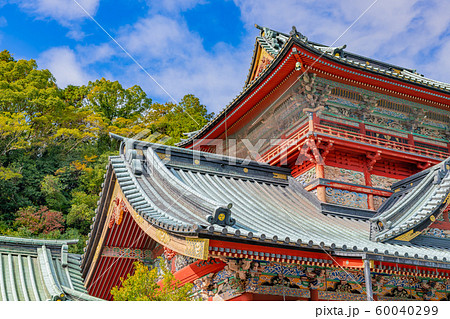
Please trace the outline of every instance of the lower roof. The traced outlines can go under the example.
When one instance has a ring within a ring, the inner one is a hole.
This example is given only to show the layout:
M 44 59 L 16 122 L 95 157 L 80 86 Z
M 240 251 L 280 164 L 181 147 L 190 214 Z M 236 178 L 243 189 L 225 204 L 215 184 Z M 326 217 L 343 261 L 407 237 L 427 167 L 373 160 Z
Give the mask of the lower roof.
M 32 301 L 55 300 L 101 300 L 87 294 L 81 275 L 80 263 L 81 259 L 80 255 L 68 253 L 68 244 L 72 244 L 77 242 L 77 240 L 66 241 L 56 240 L 43 240 L 8 237 L 0 236 L 0 301 Z
M 235 236 L 234 240 L 251 241 L 261 244 L 278 245 L 290 245 L 295 249 L 302 247 L 338 252 L 363 253 L 428 260 L 448 265 L 450 254 L 448 249 L 421 246 L 408 243 L 376 242 L 370 240 L 370 223 L 365 219 L 330 215 L 324 213 L 318 200 L 311 194 L 305 191 L 301 185 L 288 175 L 290 171 L 246 160 L 229 158 L 196 151 L 146 143 L 128 139 L 123 139 L 124 148 L 121 155 L 110 158 L 110 169 L 114 173 L 123 192 L 128 201 L 141 216 L 154 225 L 174 233 L 208 236 L 218 238 L 226 234 Z M 217 222 L 219 207 L 233 218 L 236 223 Z M 230 210 L 227 204 L 233 204 Z

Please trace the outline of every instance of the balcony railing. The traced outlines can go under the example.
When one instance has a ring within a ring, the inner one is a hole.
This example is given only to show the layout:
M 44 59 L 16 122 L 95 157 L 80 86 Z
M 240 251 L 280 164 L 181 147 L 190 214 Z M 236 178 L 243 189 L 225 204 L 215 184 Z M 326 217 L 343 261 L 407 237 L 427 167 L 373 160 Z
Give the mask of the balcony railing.
M 358 133 L 351 132 L 335 128 L 322 125 L 314 124 L 314 133 L 320 133 L 355 141 L 380 147 L 388 148 L 402 152 L 406 152 L 434 158 L 445 159 L 449 157 L 449 153 L 442 152 L 437 150 L 422 147 L 409 144 L 401 143 L 393 141 L 386 139 L 368 136 Z
M 311 121 L 300 127 L 298 131 L 293 134 L 281 143 L 270 150 L 261 158 L 261 161 L 266 162 L 270 162 L 277 158 L 282 151 L 284 155 L 288 155 L 298 149 L 298 146 L 303 144 L 303 142 L 309 134 L 324 135 L 357 142 L 368 145 L 372 145 L 376 147 L 386 148 L 400 152 L 413 154 L 442 160 L 447 158 L 450 156 L 449 152 L 444 152 L 430 148 L 427 148 L 410 144 L 393 141 L 383 138 L 368 136 L 364 134 L 345 130 L 334 127 L 313 123 Z

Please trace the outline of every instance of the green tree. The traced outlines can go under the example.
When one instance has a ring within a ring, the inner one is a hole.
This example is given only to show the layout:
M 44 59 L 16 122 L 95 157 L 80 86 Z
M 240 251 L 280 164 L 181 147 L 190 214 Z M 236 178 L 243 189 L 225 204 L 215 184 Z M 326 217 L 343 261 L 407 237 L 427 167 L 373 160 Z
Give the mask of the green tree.
M 161 272 L 161 276 L 158 275 L 158 268 L 149 269 L 143 264 L 139 262 L 134 262 L 134 275 L 128 274 L 127 279 L 121 278 L 121 287 L 117 286 L 112 289 L 111 293 L 116 301 L 183 301 L 192 300 L 191 291 L 193 286 L 189 283 L 182 285 L 177 281 L 172 273 L 168 269 L 163 259 L 159 257 L 159 264 Z M 162 276 L 161 285 L 157 285 L 160 278 Z
M 123 88 L 121 84 L 117 81 L 110 81 L 103 78 L 89 83 L 86 88 L 87 90 L 86 103 L 90 104 L 95 112 L 101 114 L 108 122 L 108 124 L 113 124 L 114 120 L 121 118 L 132 119 L 138 117 L 149 109 L 152 101 L 140 87 L 136 85 L 127 89 Z
M 41 190 L 45 197 L 46 202 L 49 208 L 61 211 L 65 209 L 68 204 L 68 200 L 66 198 L 63 193 L 63 185 L 62 185 L 59 177 L 52 175 L 46 175 L 41 182 Z
M 199 99 L 192 94 L 188 94 L 183 97 L 180 103 L 176 104 L 169 102 L 164 104 L 154 103 L 150 111 L 146 116 L 144 121 L 152 133 L 157 133 L 156 141 L 154 135 L 150 136 L 150 140 L 157 142 L 162 142 L 166 144 L 172 145 L 180 141 L 184 137 L 183 133 L 191 132 L 198 130 L 211 120 L 215 113 L 208 114 L 206 107 L 200 103 Z M 162 141 L 160 140 L 165 137 L 170 137 L 165 139 Z
M 67 224 L 72 227 L 76 227 L 83 234 L 87 234 L 94 215 L 95 209 L 97 205 L 98 195 L 87 194 L 84 192 L 78 191 L 74 191 L 73 194 L 72 203 L 71 207 L 67 216 Z
M 39 68 L 35 60 L 16 60 L 7 50 L 0 52 L 0 233 L 18 236 L 53 238 L 68 238 L 64 236 L 76 236 L 83 239 L 75 250 L 81 251 L 95 209 L 109 155 L 117 154 L 119 143 L 108 136 L 110 132 L 129 137 L 142 133 L 140 138 L 170 144 L 176 143 L 183 137 L 183 133 L 200 129 L 212 116 L 194 95 L 187 95 L 178 103 L 155 104 L 138 85 L 125 89 L 119 82 L 102 79 L 80 86 L 70 86 L 60 89 L 50 71 Z M 46 219 L 47 215 L 64 226 L 64 218 L 70 228 L 64 232 L 64 228 L 59 226 L 52 230 L 40 226 Z M 32 215 L 39 219 L 34 228 Z M 44 212 L 35 207 L 50 207 Z M 21 215 L 17 221 L 18 211 Z

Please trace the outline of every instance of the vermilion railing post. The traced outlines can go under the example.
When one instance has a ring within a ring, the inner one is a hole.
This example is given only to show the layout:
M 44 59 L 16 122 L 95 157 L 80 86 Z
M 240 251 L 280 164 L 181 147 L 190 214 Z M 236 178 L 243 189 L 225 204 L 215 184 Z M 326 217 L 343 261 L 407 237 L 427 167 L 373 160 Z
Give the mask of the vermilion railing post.
M 314 119 L 315 113 L 311 112 L 308 112 L 309 120 L 308 124 L 308 128 L 309 132 L 314 132 Z

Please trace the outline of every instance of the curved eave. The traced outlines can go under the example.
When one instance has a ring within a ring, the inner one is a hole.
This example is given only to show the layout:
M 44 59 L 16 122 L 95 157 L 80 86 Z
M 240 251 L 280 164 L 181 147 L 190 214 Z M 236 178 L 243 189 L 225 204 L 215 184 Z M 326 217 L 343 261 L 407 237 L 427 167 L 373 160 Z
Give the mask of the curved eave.
M 389 207 L 383 210 L 371 219 L 372 227 L 371 239 L 378 241 L 385 242 L 392 239 L 401 240 L 408 242 L 416 237 L 436 219 L 448 205 L 448 197 L 450 193 L 450 182 L 449 161 L 447 160 L 427 170 L 426 177 L 423 172 L 416 174 L 421 178 L 418 184 L 396 194 L 386 203 Z M 414 175 L 407 179 L 414 182 Z M 390 206 L 389 201 L 394 201 Z
M 414 97 L 432 102 L 444 104 L 448 107 L 450 103 L 450 90 L 443 89 L 432 85 L 427 85 L 416 80 L 417 78 L 410 77 L 394 71 L 388 71 L 381 68 L 377 68 L 344 58 L 336 57 L 331 54 L 322 51 L 301 40 L 294 38 L 295 44 L 305 51 L 301 52 L 302 59 L 306 59 L 306 64 L 311 66 L 313 64 L 312 68 L 328 72 L 331 75 L 340 76 L 344 79 L 356 80 L 361 83 L 365 83 L 374 88 L 379 88 L 393 92 L 390 94 L 397 92 Z
M 275 235 L 264 233 L 249 232 L 241 229 L 235 229 L 227 227 L 222 228 L 216 225 L 199 231 L 199 236 L 220 241 L 229 242 L 237 242 L 254 246 L 254 256 L 258 256 L 257 251 L 265 251 L 264 247 L 274 247 L 295 251 L 307 251 L 323 253 L 329 255 L 352 256 L 361 257 L 365 255 L 378 256 L 381 258 L 394 258 L 400 263 L 410 260 L 406 263 L 417 265 L 417 260 L 429 266 L 431 261 L 435 263 L 431 267 L 446 269 L 450 269 L 450 260 L 448 249 L 413 245 L 405 245 L 400 242 L 372 243 L 368 242 L 364 245 L 351 245 L 352 239 L 348 240 L 349 245 L 336 243 L 325 239 L 321 241 L 312 240 L 304 237 L 296 239 L 287 237 L 285 238 Z M 241 254 L 245 254 L 248 258 L 252 258 L 252 254 L 248 255 L 246 251 L 241 252 L 231 249 L 223 249 L 219 247 L 213 247 L 213 252 L 223 252 L 231 257 Z M 287 263 L 297 260 L 291 256 L 283 257 L 265 253 L 263 254 L 272 258 L 283 258 Z M 260 246 L 259 250 L 256 246 Z
M 213 119 L 208 123 L 194 135 L 185 140 L 178 143 L 177 146 L 191 148 L 195 139 L 211 138 L 215 138 L 224 132 L 224 122 L 225 117 L 229 120 L 235 113 L 236 109 L 240 109 L 244 103 L 249 108 L 255 105 L 257 101 L 261 99 L 266 94 L 273 90 L 293 69 L 295 65 L 295 60 L 292 54 L 289 50 L 294 42 L 291 37 L 283 46 L 278 54 L 257 77 L 247 84 L 237 97 L 227 106 Z M 223 127 L 222 131 L 216 132 L 217 127 Z M 267 81 L 272 79 L 276 74 L 276 81 Z M 214 134 L 210 134 L 212 130 Z
M 254 49 L 253 52 L 253 56 L 250 65 L 250 69 L 249 67 L 248 73 L 244 86 L 244 88 L 248 86 L 255 71 L 254 70 L 257 65 L 261 52 L 261 46 L 258 41 L 255 41 Z

